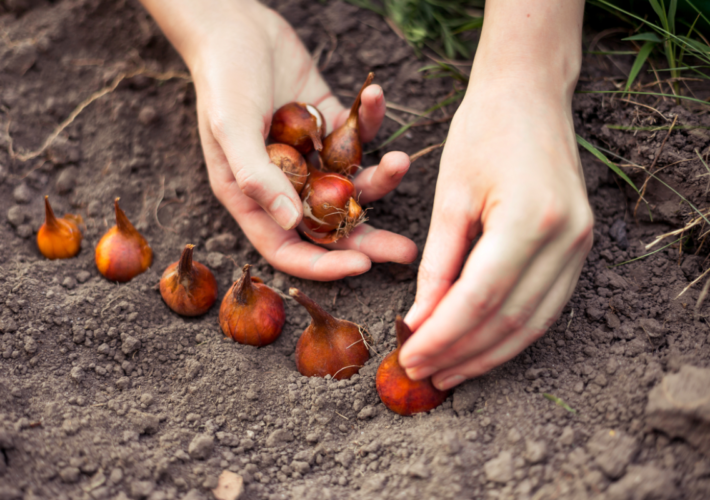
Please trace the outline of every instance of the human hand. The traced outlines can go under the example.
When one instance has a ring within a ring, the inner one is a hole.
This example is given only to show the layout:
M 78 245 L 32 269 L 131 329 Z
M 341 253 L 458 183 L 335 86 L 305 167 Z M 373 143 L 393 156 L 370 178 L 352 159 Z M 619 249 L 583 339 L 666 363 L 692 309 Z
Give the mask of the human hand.
M 413 380 L 433 375 L 433 384 L 443 390 L 486 372 L 516 355 L 541 336 L 556 319 L 573 291 L 592 242 L 593 217 L 587 199 L 571 114 L 571 98 L 578 72 L 568 60 L 557 66 L 563 79 L 545 67 L 539 75 L 527 68 L 520 75 L 509 67 L 499 72 L 491 71 L 488 47 L 482 37 L 480 67 L 474 67 L 466 98 L 455 115 L 442 157 L 430 229 L 419 272 L 417 296 L 406 321 L 415 332 L 400 351 L 400 362 Z M 486 20 L 495 15 L 487 2 Z M 471 245 L 477 236 L 481 236 L 468 256 Z
M 196 88 L 199 129 L 211 185 L 216 196 L 229 211 L 257 250 L 277 269 L 299 277 L 315 280 L 332 280 L 366 272 L 373 262 L 412 262 L 417 256 L 416 244 L 405 237 L 364 224 L 355 229 L 349 236 L 326 249 L 302 240 L 295 229 L 302 217 L 301 200 L 286 176 L 269 159 L 264 146 L 274 110 L 289 102 L 298 101 L 316 105 L 325 117 L 329 132 L 344 122 L 348 113 L 330 91 L 292 27 L 275 12 L 252 0 L 216 3 L 213 7 L 200 5 L 198 9 L 188 0 L 178 0 L 165 11 L 165 0 L 143 0 L 170 38 L 189 66 Z M 409 168 L 409 158 L 406 154 L 394 152 L 384 156 L 378 166 L 365 169 L 353 180 L 362 203 L 376 200 L 395 188 Z M 385 103 L 382 88 L 372 84 L 363 92 L 360 113 L 361 138 L 365 142 L 373 139 L 384 117 Z M 185 21 L 175 13 L 191 12 L 193 17 Z

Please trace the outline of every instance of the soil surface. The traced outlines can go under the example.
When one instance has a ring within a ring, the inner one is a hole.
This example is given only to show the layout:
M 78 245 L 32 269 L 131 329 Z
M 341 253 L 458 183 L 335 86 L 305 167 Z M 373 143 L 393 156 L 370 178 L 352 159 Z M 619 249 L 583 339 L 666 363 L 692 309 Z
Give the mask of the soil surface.
M 710 417 L 706 305 L 695 311 L 702 281 L 676 300 L 677 295 L 706 268 L 701 223 L 655 247 L 684 239 L 642 260 L 611 267 L 648 252 L 644 246 L 657 236 L 692 222 L 698 212 L 658 181 L 651 181 L 634 216 L 637 194 L 589 153 L 581 153 L 595 220 L 595 243 L 572 300 L 550 332 L 515 359 L 483 377 L 464 384 L 437 410 L 406 419 L 384 409 L 375 392 L 374 377 L 380 359 L 394 348 L 393 319 L 413 303 L 417 266 L 376 265 L 365 275 L 333 283 L 306 282 L 275 272 L 255 251 L 209 189 L 196 126 L 194 90 L 181 61 L 144 10 L 134 1 L 58 0 L 4 0 L 0 8 L 0 499 L 208 499 L 224 469 L 242 476 L 247 499 L 446 498 L 695 499 L 710 498 Z M 302 378 L 295 369 L 294 347 L 309 318 L 300 306 L 286 299 L 287 324 L 277 343 L 259 350 L 224 339 L 218 324 L 218 306 L 198 319 L 184 319 L 167 310 L 155 286 L 165 266 L 175 261 L 186 242 L 196 244 L 196 258 L 214 270 L 222 296 L 246 262 L 269 285 L 284 292 L 295 285 L 340 317 L 365 325 L 372 334 L 374 355 L 358 374 L 345 381 Z M 575 96 L 574 119 L 578 134 L 616 154 L 639 188 L 649 167 L 700 210 L 708 206 L 708 171 L 694 151 L 707 155 L 709 116 L 701 108 L 648 97 L 638 105 L 596 93 Z M 390 102 L 423 111 L 452 91 L 450 79 L 425 79 L 418 69 L 425 64 L 378 16 L 338 2 L 270 1 L 295 27 L 310 50 L 318 54 L 328 83 L 348 103 L 367 71 L 374 70 Z M 397 190 L 372 206 L 368 216 L 375 225 L 408 235 L 424 248 L 440 154 L 420 158 Z M 119 195 L 125 211 L 154 249 L 151 269 L 125 285 L 108 282 L 95 269 L 93 247 L 113 221 L 112 200 Z M 75 259 L 49 262 L 38 253 L 34 236 L 43 219 L 42 196 L 48 193 L 57 213 L 75 212 L 85 219 L 83 249 Z M 587 57 L 579 89 L 613 90 L 632 59 Z M 390 147 L 411 153 L 445 139 L 447 123 L 414 127 Z M 87 106 L 45 150 L 41 145 L 81 102 L 135 68 L 145 68 Z M 387 119 L 376 144 L 401 126 Z M 612 125 L 667 129 L 623 132 Z M 411 120 L 407 113 L 389 110 L 398 120 Z M 432 118 L 439 119 L 455 111 L 451 106 Z

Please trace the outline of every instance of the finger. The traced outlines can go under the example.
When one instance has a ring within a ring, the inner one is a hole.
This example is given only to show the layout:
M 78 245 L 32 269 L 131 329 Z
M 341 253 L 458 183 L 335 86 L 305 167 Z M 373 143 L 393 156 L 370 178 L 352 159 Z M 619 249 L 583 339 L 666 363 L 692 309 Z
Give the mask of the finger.
M 383 89 L 378 85 L 369 85 L 363 92 L 361 99 L 362 104 L 359 113 L 360 136 L 363 143 L 369 142 L 373 140 L 380 128 L 384 118 L 386 110 L 386 104 Z
M 516 203 L 515 210 L 508 213 L 506 207 L 500 207 L 499 213 L 493 214 L 487 223 L 496 230 L 484 231 L 464 267 L 461 277 L 446 293 L 433 312 L 403 347 L 400 354 L 400 363 L 406 368 L 413 368 L 424 363 L 427 359 L 440 353 L 463 336 L 478 326 L 500 307 L 527 268 L 532 262 L 539 249 L 559 232 L 567 219 L 557 212 L 551 214 L 549 209 L 543 210 L 540 222 L 536 224 L 527 214 L 518 213 Z M 429 266 L 436 266 L 439 262 L 433 261 Z M 418 290 L 417 297 L 421 295 Z
M 417 283 L 417 290 L 414 304 L 406 316 L 405 321 L 416 332 L 424 320 L 429 317 L 435 307 L 450 288 L 458 276 L 466 254 L 469 251 L 476 228 L 471 229 L 466 206 L 459 203 L 462 196 L 453 191 L 445 195 L 446 189 L 438 188 L 434 203 L 434 207 L 429 232 L 418 272 Z M 417 364 L 418 359 L 412 361 Z
M 210 111 L 209 131 L 223 151 L 238 187 L 244 195 L 254 200 L 284 229 L 294 228 L 300 220 L 302 213 L 302 206 L 298 195 L 286 175 L 271 162 L 266 151 L 264 138 L 268 132 L 268 127 L 259 111 L 246 100 L 234 98 L 219 107 L 214 107 Z
M 373 84 L 366 87 L 363 91 L 359 113 L 359 122 L 361 140 L 365 143 L 371 141 L 377 133 L 385 116 L 386 106 L 384 95 L 382 88 L 378 85 Z M 327 129 L 329 132 L 345 123 L 350 111 L 350 107 L 344 109 L 339 101 L 333 97 L 323 101 L 322 105 L 318 106 L 326 119 L 326 122 L 332 124 L 332 128 Z
M 416 244 L 409 239 L 401 235 L 387 231 L 374 228 L 367 224 L 361 224 L 348 237 L 340 239 L 337 243 L 327 245 L 327 248 L 355 250 L 364 254 L 373 262 L 392 262 L 404 264 L 409 264 L 416 259 L 418 251 Z
M 391 152 L 384 155 L 380 162 L 377 166 L 367 168 L 361 171 L 354 180 L 356 192 L 360 193 L 359 202 L 365 204 L 381 198 L 393 190 L 397 187 L 408 170 L 410 165 L 409 156 L 401 152 Z
M 500 309 L 477 327 L 468 332 L 442 351 L 429 358 L 423 363 L 407 370 L 408 376 L 415 380 L 425 378 L 433 374 L 457 365 L 490 349 L 525 326 L 553 287 L 568 268 L 576 268 L 579 257 L 563 250 L 563 258 L 554 248 L 544 254 L 539 256 L 528 269 Z
M 446 390 L 468 379 L 480 376 L 515 357 L 536 340 L 540 338 L 546 331 L 558 318 L 564 306 L 568 301 L 574 289 L 584 264 L 584 258 L 574 266 L 570 267 L 560 278 L 550 291 L 536 313 L 527 325 L 488 350 L 458 365 L 442 371 L 432 377 L 433 384 L 441 390 Z
M 588 243 L 591 236 L 591 225 L 578 233 L 571 230 L 548 244 L 543 252 L 537 256 L 526 270 L 501 307 L 485 321 L 466 333 L 448 347 L 407 372 L 412 379 L 421 379 L 439 371 L 456 365 L 487 350 L 524 326 L 535 313 L 552 287 L 569 268 L 577 268 L 579 261 L 583 260 L 588 252 Z

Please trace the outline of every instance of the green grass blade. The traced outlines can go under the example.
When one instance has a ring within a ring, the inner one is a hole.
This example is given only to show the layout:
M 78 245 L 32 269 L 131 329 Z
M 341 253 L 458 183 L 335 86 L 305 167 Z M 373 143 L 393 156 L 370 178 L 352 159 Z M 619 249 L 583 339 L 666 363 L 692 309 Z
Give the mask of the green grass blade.
M 619 167 L 608 159 L 602 152 L 578 134 L 576 136 L 578 143 L 606 165 L 626 182 L 639 194 L 641 194 L 633 182 L 620 167 Z
M 682 240 L 680 238 L 660 248 L 643 255 L 634 258 L 614 265 L 608 266 L 606 267 L 611 268 L 618 267 L 635 261 L 640 260 L 654 254 L 659 252 L 671 246 L 676 243 Z
M 622 39 L 622 41 L 643 41 L 660 43 L 664 41 L 656 33 L 650 32 L 644 32 L 646 33 L 641 33 L 628 37 Z
M 571 413 L 576 413 L 576 410 L 570 407 L 565 401 L 560 398 L 549 393 L 543 393 L 543 396 L 547 399 Z
M 710 24 L 710 20 L 705 16 L 703 12 L 698 9 L 692 2 L 691 0 L 685 0 L 687 4 L 691 6 L 702 18 L 707 24 Z
M 668 11 L 668 15 L 667 20 L 668 18 L 669 31 L 676 33 L 675 26 L 675 19 L 677 8 L 677 4 L 678 4 L 677 0 L 671 0 Z
M 631 69 L 629 75 L 625 88 L 626 92 L 630 89 L 637 76 L 645 63 L 648 57 L 658 42 L 648 41 L 643 44 L 643 45 L 639 51 L 637 56 L 635 59 Z

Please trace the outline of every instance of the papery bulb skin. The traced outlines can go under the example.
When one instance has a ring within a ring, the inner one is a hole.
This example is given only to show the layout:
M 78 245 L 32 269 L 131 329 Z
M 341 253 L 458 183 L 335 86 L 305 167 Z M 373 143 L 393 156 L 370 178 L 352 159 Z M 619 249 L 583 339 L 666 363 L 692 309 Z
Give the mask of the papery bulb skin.
M 352 106 L 348 117 L 344 124 L 331 132 L 323 141 L 323 149 L 321 153 L 325 170 L 351 176 L 357 172 L 362 162 L 362 142 L 360 138 L 359 121 L 359 112 L 362 94 L 365 88 L 370 85 L 374 77 L 374 73 L 369 73 Z
M 162 298 L 171 310 L 183 316 L 198 316 L 207 312 L 217 299 L 217 282 L 211 271 L 204 265 L 192 259 L 194 245 L 188 244 L 183 250 L 180 260 L 169 265 L 165 270 L 160 281 L 160 290 Z
M 325 135 L 326 125 L 324 117 L 316 107 L 309 104 L 297 102 L 291 102 L 278 109 L 273 115 L 270 134 L 274 142 L 290 145 L 303 154 L 313 150 L 322 151 L 322 139 Z
M 309 377 L 324 377 L 328 375 L 338 380 L 346 379 L 357 373 L 370 357 L 362 329 L 357 325 L 351 322 L 335 318 L 323 310 L 317 303 L 295 288 L 290 288 L 289 295 L 306 308 L 312 319 L 311 324 L 304 330 L 296 346 L 296 363 L 298 371 L 303 375 Z
M 38 248 L 42 255 L 49 259 L 65 259 L 73 257 L 78 254 L 81 248 L 82 234 L 77 225 L 77 221 L 81 222 L 81 218 L 72 214 L 66 214 L 63 218 L 57 219 L 48 200 L 48 196 L 45 196 L 45 221 L 37 232 L 37 242 Z
M 343 237 L 347 237 L 355 227 L 365 221 L 365 212 L 356 200 L 356 193 L 354 185 L 348 178 L 340 174 L 325 172 L 309 167 L 309 178 L 301 194 L 303 209 L 303 223 L 309 230 L 319 233 L 328 233 L 322 237 L 318 237 L 305 233 L 309 238 L 318 243 L 332 243 Z
M 119 198 L 115 198 L 116 225 L 107 231 L 96 246 L 95 259 L 99 272 L 109 280 L 119 282 L 127 282 L 148 269 L 152 262 L 152 251 L 146 240 L 133 226 L 119 206 Z
M 270 344 L 278 338 L 282 331 L 285 321 L 285 311 L 282 298 L 275 291 L 263 284 L 262 280 L 250 275 L 250 267 L 247 263 L 243 268 L 242 278 L 235 282 L 225 296 L 220 307 L 219 318 L 221 328 L 224 334 L 239 343 L 258 347 Z
M 267 147 L 267 152 L 271 161 L 284 172 L 293 186 L 297 193 L 301 193 L 308 177 L 308 170 L 305 159 L 295 148 L 285 144 L 272 144 Z
M 394 412 L 404 416 L 430 411 L 443 403 L 449 394 L 449 391 L 441 391 L 434 387 L 430 378 L 414 381 L 409 378 L 399 363 L 398 357 L 401 347 L 412 333 L 399 314 L 395 323 L 397 339 L 397 348 L 383 359 L 376 374 L 376 388 L 380 398 L 387 408 Z

